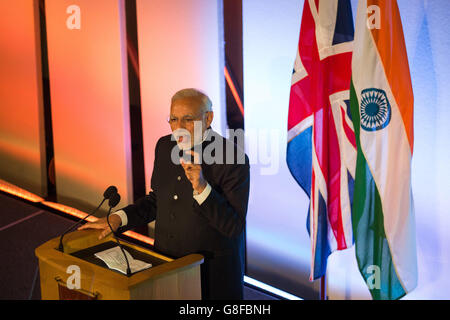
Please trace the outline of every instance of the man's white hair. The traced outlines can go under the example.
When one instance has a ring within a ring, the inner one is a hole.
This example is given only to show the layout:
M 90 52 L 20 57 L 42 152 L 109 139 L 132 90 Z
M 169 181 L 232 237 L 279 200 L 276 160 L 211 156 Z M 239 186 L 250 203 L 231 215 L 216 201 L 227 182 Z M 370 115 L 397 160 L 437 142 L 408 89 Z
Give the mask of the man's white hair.
M 208 96 L 199 90 L 194 88 L 188 88 L 177 91 L 172 97 L 171 102 L 172 106 L 173 105 L 175 101 L 180 100 L 186 98 L 193 98 L 198 99 L 202 106 L 202 111 L 212 111 L 212 103 Z

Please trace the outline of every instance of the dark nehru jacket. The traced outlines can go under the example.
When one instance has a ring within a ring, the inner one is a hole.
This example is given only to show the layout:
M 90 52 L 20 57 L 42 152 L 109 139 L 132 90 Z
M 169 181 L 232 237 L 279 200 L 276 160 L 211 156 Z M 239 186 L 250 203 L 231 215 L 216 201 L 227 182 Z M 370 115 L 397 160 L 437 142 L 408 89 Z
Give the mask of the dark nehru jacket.
M 202 165 L 203 176 L 212 188 L 208 196 L 200 205 L 193 197 L 193 189 L 180 164 L 171 160 L 171 153 L 180 154 L 176 142 L 171 140 L 171 134 L 160 138 L 155 149 L 155 159 L 151 182 L 152 192 L 123 209 L 127 214 L 128 224 L 117 231 L 122 232 L 155 220 L 155 250 L 176 258 L 193 253 L 201 253 L 206 259 L 201 268 L 202 288 L 202 299 L 242 299 L 243 291 L 244 256 L 244 234 L 249 192 L 249 159 L 240 148 L 214 131 L 209 130 L 208 138 L 201 144 L 204 157 L 212 154 L 217 161 L 211 163 L 211 159 L 203 158 Z M 198 146 L 193 150 L 198 151 Z

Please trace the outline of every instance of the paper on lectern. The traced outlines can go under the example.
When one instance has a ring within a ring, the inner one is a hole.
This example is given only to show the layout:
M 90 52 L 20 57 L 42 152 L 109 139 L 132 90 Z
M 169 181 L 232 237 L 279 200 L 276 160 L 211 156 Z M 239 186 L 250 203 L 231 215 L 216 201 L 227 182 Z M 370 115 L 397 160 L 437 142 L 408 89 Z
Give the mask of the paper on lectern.
M 105 250 L 95 254 L 95 256 L 105 262 L 108 268 L 120 271 L 124 274 L 126 274 L 127 264 L 123 254 L 119 246 L 118 246 Z M 152 265 L 142 261 L 134 259 L 128 251 L 124 250 L 128 260 L 131 272 L 133 273 L 152 267 Z

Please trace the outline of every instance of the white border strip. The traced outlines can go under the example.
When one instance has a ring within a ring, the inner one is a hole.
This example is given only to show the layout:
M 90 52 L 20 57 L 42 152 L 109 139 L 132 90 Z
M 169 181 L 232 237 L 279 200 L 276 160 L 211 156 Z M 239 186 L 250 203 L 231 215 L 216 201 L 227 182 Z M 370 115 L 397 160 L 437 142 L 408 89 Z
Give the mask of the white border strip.
M 286 299 L 291 300 L 303 300 L 303 299 L 296 296 L 288 293 L 276 288 L 244 275 L 244 282 L 269 292 Z

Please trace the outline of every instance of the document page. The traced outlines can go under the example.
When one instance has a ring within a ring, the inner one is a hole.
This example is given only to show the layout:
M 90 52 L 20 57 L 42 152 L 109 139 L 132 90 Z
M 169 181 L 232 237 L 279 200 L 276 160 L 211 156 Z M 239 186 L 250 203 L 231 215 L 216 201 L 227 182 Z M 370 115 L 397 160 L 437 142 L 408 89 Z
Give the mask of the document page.
M 119 246 L 117 246 L 112 248 L 105 250 L 95 254 L 95 256 L 105 262 L 107 266 L 111 269 L 117 270 L 125 274 L 127 269 L 127 264 L 122 251 Z M 132 257 L 131 254 L 124 249 L 126 255 L 128 260 L 131 272 L 134 273 L 151 267 L 152 265 L 147 263 L 143 261 L 137 260 Z

